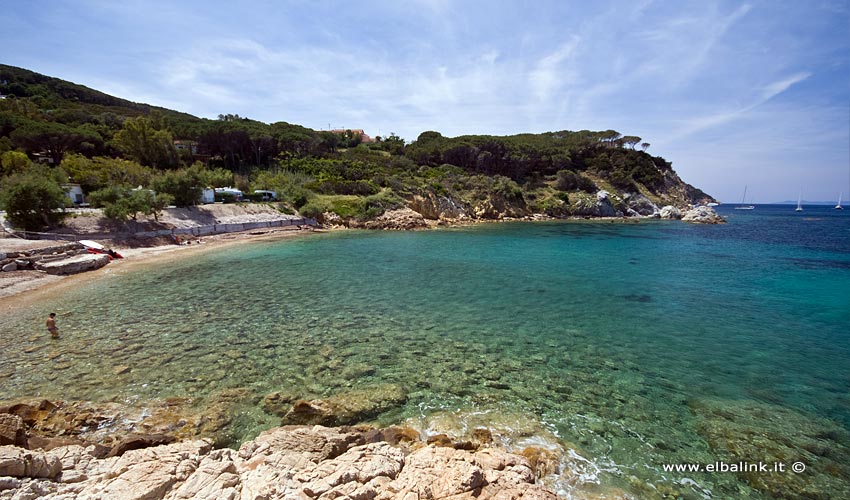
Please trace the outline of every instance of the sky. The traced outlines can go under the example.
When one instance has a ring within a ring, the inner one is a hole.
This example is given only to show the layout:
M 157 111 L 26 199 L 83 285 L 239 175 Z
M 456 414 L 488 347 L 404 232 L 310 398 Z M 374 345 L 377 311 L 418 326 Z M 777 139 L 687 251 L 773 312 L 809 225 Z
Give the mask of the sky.
M 317 129 L 362 127 L 369 136 L 396 134 L 412 142 L 422 131 L 435 130 L 449 137 L 470 134 L 504 135 L 564 130 L 615 130 L 650 143 L 648 153 L 665 157 L 684 180 L 725 202 L 739 203 L 747 185 L 747 202 L 762 203 L 784 200 L 836 200 L 840 191 L 850 202 L 850 4 L 845 0 L 756 0 L 745 2 L 715 0 L 507 1 L 408 0 L 404 1 L 185 1 L 0 0 L 0 62 L 78 83 L 123 98 L 211 118 L 230 113 L 269 123 L 284 121 Z

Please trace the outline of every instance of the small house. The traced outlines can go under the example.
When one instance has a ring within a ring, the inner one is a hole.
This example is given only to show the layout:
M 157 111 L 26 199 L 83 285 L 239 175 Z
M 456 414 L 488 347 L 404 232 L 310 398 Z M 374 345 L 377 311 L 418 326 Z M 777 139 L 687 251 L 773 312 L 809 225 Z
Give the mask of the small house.
M 201 196 L 201 203 L 206 204 L 215 203 L 215 190 L 211 188 L 203 188 Z
M 70 200 L 75 206 L 81 206 L 84 202 L 84 194 L 82 189 L 79 184 L 63 184 L 62 187 L 66 194 Z
M 196 141 L 180 140 L 174 140 L 173 143 L 176 150 L 181 151 L 186 151 L 192 155 L 197 155 L 198 151 L 198 144 Z

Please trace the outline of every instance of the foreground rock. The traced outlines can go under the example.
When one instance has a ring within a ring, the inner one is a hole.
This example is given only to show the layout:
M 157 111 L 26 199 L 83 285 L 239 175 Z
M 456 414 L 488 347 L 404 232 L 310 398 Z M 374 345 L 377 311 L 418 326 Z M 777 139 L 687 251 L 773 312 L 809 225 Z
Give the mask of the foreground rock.
M 726 220 L 715 212 L 713 208 L 706 206 L 698 206 L 689 210 L 682 216 L 681 220 L 685 222 L 704 224 L 721 224 L 726 222 Z
M 384 441 L 368 442 L 380 434 L 322 427 L 293 426 L 273 429 L 244 444 L 238 451 L 227 449 L 213 450 L 209 441 L 199 440 L 127 451 L 121 456 L 98 458 L 92 447 L 64 446 L 46 452 L 26 450 L 12 446 L 0 446 L 0 477 L 0 499 L 25 498 L 64 499 L 70 498 L 127 500 L 218 499 L 377 499 L 557 499 L 556 495 L 537 484 L 533 470 L 525 458 L 494 449 L 483 449 L 474 452 L 445 447 L 423 446 L 396 446 Z
M 105 254 L 82 254 L 66 259 L 49 262 L 41 263 L 36 266 L 38 270 L 46 271 L 48 274 L 61 275 L 76 274 L 82 272 L 101 268 L 110 262 L 110 257 Z

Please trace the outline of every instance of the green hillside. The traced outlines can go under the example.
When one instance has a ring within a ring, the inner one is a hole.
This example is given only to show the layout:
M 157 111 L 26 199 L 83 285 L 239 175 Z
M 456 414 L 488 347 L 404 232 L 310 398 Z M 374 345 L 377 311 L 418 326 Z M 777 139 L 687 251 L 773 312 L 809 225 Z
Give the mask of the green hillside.
M 41 178 L 66 179 L 79 184 L 103 206 L 127 197 L 128 188 L 141 185 L 172 196 L 175 203 L 194 203 L 201 187 L 234 185 L 249 193 L 256 189 L 270 189 L 279 192 L 283 210 L 296 210 L 318 218 L 328 211 L 351 221 L 369 220 L 389 209 L 409 206 L 432 218 L 452 218 L 452 214 L 471 219 L 528 216 L 535 213 L 558 217 L 574 215 L 602 215 L 591 209 L 598 189 L 610 191 L 616 214 L 627 214 L 632 207 L 627 200 L 646 199 L 659 205 L 683 205 L 712 198 L 680 180 L 666 159 L 646 153 L 650 145 L 640 138 L 613 131 L 564 131 L 506 136 L 477 135 L 448 138 L 435 131 L 424 132 L 410 144 L 393 134 L 366 144 L 355 131 L 336 134 L 282 122 L 267 124 L 229 113 L 210 120 L 180 112 L 128 101 L 77 84 L 0 64 L 0 153 L 3 178 L 0 199 L 9 203 L 9 187 L 39 169 Z

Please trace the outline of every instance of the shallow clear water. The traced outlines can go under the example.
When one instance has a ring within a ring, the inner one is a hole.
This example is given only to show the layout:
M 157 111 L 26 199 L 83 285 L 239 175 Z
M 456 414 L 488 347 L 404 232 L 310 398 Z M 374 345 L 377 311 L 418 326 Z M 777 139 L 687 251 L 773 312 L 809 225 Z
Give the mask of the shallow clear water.
M 684 498 L 767 498 L 841 489 L 850 478 L 850 298 L 850 214 L 814 207 L 799 215 L 791 207 L 761 206 L 748 213 L 720 207 L 730 224 L 709 227 L 657 220 L 632 224 L 601 222 L 504 223 L 426 232 L 346 232 L 229 248 L 142 272 L 114 273 L 54 301 L 0 319 L 0 348 L 4 354 L 0 390 L 7 395 L 103 401 L 143 401 L 170 396 L 204 396 L 222 388 L 245 387 L 260 396 L 277 390 L 314 399 L 385 383 L 399 384 L 409 396 L 406 403 L 380 416 L 379 423 L 426 422 L 431 415 L 458 413 L 457 423 L 482 415 L 507 426 L 541 429 L 592 462 L 587 478 L 650 498 L 669 491 Z M 662 463 L 766 460 L 770 457 L 810 463 L 810 473 L 767 480 L 731 474 L 672 473 L 661 471 Z M 239 432 L 246 438 L 278 421 L 258 408 L 241 420 Z M 51 343 L 41 325 L 48 310 L 59 311 L 63 339 Z M 588 484 L 556 483 L 565 495 Z M 113 375 L 118 364 L 133 367 L 129 373 Z

